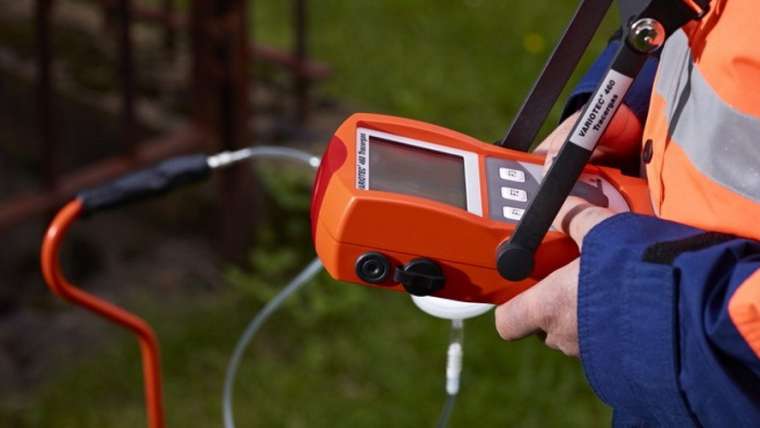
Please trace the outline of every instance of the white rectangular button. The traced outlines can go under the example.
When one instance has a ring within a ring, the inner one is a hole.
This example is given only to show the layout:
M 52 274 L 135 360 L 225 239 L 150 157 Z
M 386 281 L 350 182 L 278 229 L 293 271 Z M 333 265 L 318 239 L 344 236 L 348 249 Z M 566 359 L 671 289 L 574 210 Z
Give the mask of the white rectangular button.
M 501 167 L 499 170 L 499 174 L 501 179 L 522 183 L 525 182 L 525 175 L 524 171 L 509 168 Z
M 527 192 L 524 190 L 515 188 L 507 187 L 501 187 L 501 194 L 504 199 L 516 201 L 521 202 L 527 202 Z
M 503 207 L 503 213 L 504 217 L 508 219 L 517 221 L 521 220 L 522 217 L 525 211 L 524 209 L 511 207 Z

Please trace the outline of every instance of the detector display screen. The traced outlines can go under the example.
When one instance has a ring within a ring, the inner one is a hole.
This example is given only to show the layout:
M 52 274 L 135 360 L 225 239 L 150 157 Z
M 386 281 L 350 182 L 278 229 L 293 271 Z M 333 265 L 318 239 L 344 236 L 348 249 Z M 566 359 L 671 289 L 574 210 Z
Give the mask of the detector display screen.
M 464 161 L 461 156 L 435 151 L 370 136 L 369 141 L 369 189 L 374 190 L 398 193 L 430 199 L 452 205 L 467 210 Z

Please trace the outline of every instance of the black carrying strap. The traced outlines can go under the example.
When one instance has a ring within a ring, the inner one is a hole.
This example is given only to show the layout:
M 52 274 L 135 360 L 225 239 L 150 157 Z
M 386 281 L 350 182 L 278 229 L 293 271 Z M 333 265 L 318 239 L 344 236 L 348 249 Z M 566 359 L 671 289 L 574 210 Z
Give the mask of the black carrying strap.
M 542 126 L 572 75 L 598 29 L 613 0 L 581 0 L 579 5 L 560 39 L 511 124 L 503 139 L 496 144 L 512 150 L 529 151 Z M 623 23 L 650 10 L 654 3 L 672 3 L 666 1 L 632 0 L 620 0 L 619 5 L 621 19 Z M 670 22 L 683 22 L 683 14 L 689 14 L 689 10 L 682 7 L 677 7 L 672 9 Z M 709 9 L 709 0 L 696 0 L 693 2 L 705 12 Z
M 618 2 L 620 15 L 620 23 L 626 23 L 633 17 L 637 16 L 646 8 L 649 3 L 649 0 L 626 0 Z
M 573 73 L 600 25 L 613 0 L 581 0 L 579 6 L 541 72 L 503 139 L 497 144 L 508 149 L 523 151 L 528 151 L 549 114 L 552 108 L 556 103 L 563 89 Z
M 708 0 L 651 0 L 643 11 L 623 26 L 623 42 L 607 71 L 592 95 L 591 100 L 583 110 L 529 205 L 516 229 L 508 241 L 501 244 L 497 250 L 496 259 L 497 268 L 502 277 L 514 281 L 525 279 L 531 274 L 534 264 L 534 254 L 550 227 L 560 208 L 568 196 L 599 141 L 619 108 L 633 81 L 640 71 L 647 57 L 655 52 L 667 37 L 691 20 L 699 19 L 707 12 Z M 634 35 L 630 30 L 631 26 L 637 29 Z

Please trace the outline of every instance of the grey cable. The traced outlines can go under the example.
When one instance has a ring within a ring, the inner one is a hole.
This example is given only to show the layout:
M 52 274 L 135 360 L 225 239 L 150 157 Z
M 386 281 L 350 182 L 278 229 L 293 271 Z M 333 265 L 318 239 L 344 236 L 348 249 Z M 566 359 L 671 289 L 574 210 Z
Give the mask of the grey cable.
M 227 366 L 224 381 L 222 403 L 223 419 L 225 428 L 235 428 L 233 404 L 234 387 L 240 364 L 246 350 L 253 338 L 267 320 L 282 304 L 286 299 L 305 285 L 323 268 L 320 259 L 316 258 L 304 269 L 281 291 L 262 308 L 248 324 L 238 340 Z M 207 163 L 211 169 L 223 168 L 233 164 L 259 157 L 284 158 L 300 161 L 315 169 L 320 165 L 320 158 L 300 150 L 286 147 L 268 146 L 255 146 L 233 151 L 226 151 L 207 157 Z
M 462 366 L 464 330 L 463 320 L 459 319 L 452 319 L 447 355 L 446 374 L 446 400 L 440 414 L 436 427 L 439 428 L 447 428 L 459 391 Z
M 439 428 L 446 428 L 448 425 L 458 394 L 447 394 L 446 400 L 440 414 L 436 427 Z
M 316 258 L 302 271 L 279 293 L 264 306 L 248 324 L 237 343 L 227 366 L 224 383 L 223 404 L 224 428 L 235 428 L 233 408 L 233 390 L 240 363 L 244 354 L 252 339 L 266 321 L 282 304 L 285 300 L 309 282 L 323 268 L 320 259 Z
M 207 162 L 211 169 L 223 168 L 236 163 L 258 157 L 286 158 L 301 161 L 313 168 L 317 168 L 320 162 L 320 158 L 300 150 L 286 147 L 270 146 L 253 146 L 234 151 L 224 151 L 208 157 Z

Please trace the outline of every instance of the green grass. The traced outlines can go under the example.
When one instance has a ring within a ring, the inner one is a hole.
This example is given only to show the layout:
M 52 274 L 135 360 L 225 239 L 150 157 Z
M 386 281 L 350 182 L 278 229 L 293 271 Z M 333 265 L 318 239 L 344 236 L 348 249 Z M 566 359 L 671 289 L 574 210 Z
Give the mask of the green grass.
M 432 426 L 442 402 L 443 353 L 447 336 L 446 325 L 419 313 L 404 295 L 370 292 L 337 284 L 322 278 L 273 320 L 257 340 L 239 376 L 236 405 L 239 427 L 365 426 Z M 496 337 L 488 316 L 467 325 L 465 367 L 462 394 L 454 414 L 452 426 L 603 426 L 608 417 L 605 410 L 590 396 L 575 362 L 547 352 L 533 338 L 517 344 L 503 344 Z M 234 339 L 255 307 L 250 301 L 229 296 L 208 302 L 194 302 L 189 307 L 170 316 L 151 316 L 163 338 L 168 422 L 177 427 L 220 426 L 219 398 L 223 369 Z M 14 427 L 135 427 L 143 424 L 137 349 L 131 341 L 127 341 L 76 367 L 58 381 L 48 385 L 37 399 L 15 412 Z M 331 306 L 337 298 L 338 308 Z
M 335 77 L 324 88 L 329 94 L 352 102 L 360 109 L 412 117 L 438 123 L 488 141 L 501 137 L 578 2 L 570 0 L 498 1 L 476 0 L 321 0 L 311 3 L 312 24 L 310 48 L 313 56 L 327 62 L 335 71 Z M 252 32 L 258 41 L 287 48 L 289 44 L 289 2 L 259 2 L 254 12 L 256 17 Z M 587 65 L 599 49 L 615 20 L 608 20 L 603 35 L 584 60 Z
M 321 0 L 312 2 L 312 53 L 335 68 L 335 77 L 319 90 L 361 110 L 408 116 L 445 125 L 488 141 L 500 138 L 572 10 L 574 1 L 545 0 L 500 2 L 480 0 Z M 443 401 L 443 369 L 448 326 L 417 311 L 407 296 L 335 283 L 323 275 L 307 290 L 292 299 L 262 332 L 242 368 L 236 392 L 236 408 L 240 427 L 337 427 L 433 426 Z M 172 304 L 143 303 L 139 308 L 158 329 L 162 342 L 168 422 L 172 427 L 212 427 L 221 425 L 220 401 L 223 370 L 235 341 L 248 320 L 311 255 L 307 236 L 308 180 L 304 175 L 272 168 L 262 174 L 268 187 L 280 195 L 268 202 L 283 212 L 272 216 L 247 269 L 230 269 L 228 290 L 218 294 L 200 295 Z M 578 362 L 547 349 L 534 337 L 509 345 L 498 338 L 489 314 L 466 324 L 464 374 L 461 395 L 453 414 L 452 427 L 477 426 L 607 426 L 610 413 L 591 393 Z M 17 427 L 136 427 L 144 424 L 137 349 L 130 338 L 119 336 L 118 340 L 85 361 L 72 362 L 68 370 L 39 389 L 31 398 L 3 404 L 0 420 Z M 288 2 L 256 2 L 254 33 L 260 42 L 287 46 Z

